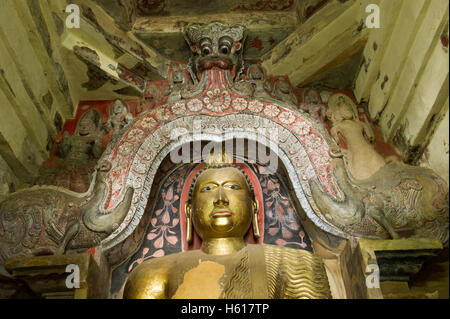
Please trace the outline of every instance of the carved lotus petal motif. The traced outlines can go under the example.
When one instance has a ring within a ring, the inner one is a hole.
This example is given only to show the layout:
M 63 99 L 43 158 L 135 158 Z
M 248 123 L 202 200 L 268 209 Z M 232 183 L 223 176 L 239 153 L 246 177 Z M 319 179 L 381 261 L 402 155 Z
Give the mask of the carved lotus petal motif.
M 248 105 L 248 109 L 252 112 L 257 113 L 261 112 L 264 106 L 263 103 L 255 100 L 251 101 L 250 101 Z
M 295 121 L 295 117 L 291 112 L 287 111 L 283 112 L 278 116 L 278 118 L 283 124 L 291 124 Z
M 201 110 L 203 107 L 203 102 L 201 100 L 197 99 L 190 100 L 187 104 L 188 109 L 193 112 L 197 112 Z
M 295 122 L 292 127 L 291 129 L 297 134 L 301 135 L 302 136 L 308 134 L 310 131 L 310 126 L 305 122 L 300 120 L 296 122 Z
M 203 100 L 205 104 L 207 109 L 214 112 L 221 112 L 229 107 L 231 103 L 231 98 L 227 91 L 221 91 L 218 89 L 214 89 L 214 91 L 207 91 L 206 95 L 207 95 Z
M 120 145 L 118 150 L 120 155 L 124 157 L 126 157 L 132 153 L 133 149 L 133 145 L 130 143 L 126 142 L 121 145 Z
M 172 107 L 172 113 L 178 115 L 184 114 L 186 111 L 186 107 L 184 102 L 176 102 Z
M 156 126 L 157 122 L 153 117 L 146 117 L 141 121 L 140 125 L 145 129 L 149 129 L 150 130 L 154 128 Z
M 140 141 L 144 136 L 145 135 L 143 131 L 139 129 L 133 129 L 128 133 L 127 140 L 133 143 L 137 141 Z
M 156 118 L 161 121 L 164 121 L 169 119 L 170 118 L 170 114 L 167 108 L 159 108 L 156 112 Z
M 148 168 L 145 162 L 139 162 L 134 166 L 133 170 L 139 174 L 145 174 Z
M 272 104 L 267 104 L 264 110 L 264 114 L 269 117 L 274 117 L 278 115 L 280 111 L 278 107 L 277 106 Z
M 247 107 L 247 101 L 243 98 L 237 98 L 233 100 L 232 104 L 233 108 L 237 111 L 242 111 L 246 109 Z

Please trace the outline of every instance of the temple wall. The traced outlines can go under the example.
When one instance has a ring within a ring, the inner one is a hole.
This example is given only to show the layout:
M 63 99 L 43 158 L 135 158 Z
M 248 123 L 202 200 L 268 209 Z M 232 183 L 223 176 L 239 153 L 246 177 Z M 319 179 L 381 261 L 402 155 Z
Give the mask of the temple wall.
M 446 113 L 444 118 L 439 125 L 434 134 L 421 159 L 422 166 L 428 167 L 440 173 L 445 180 L 449 183 L 449 167 L 448 163 L 449 153 L 449 104 L 447 99 L 446 106 Z
M 378 124 L 386 141 L 392 144 L 407 163 L 424 165 L 433 169 L 448 181 L 448 132 L 448 110 L 448 72 L 449 68 L 448 43 L 448 2 L 439 0 L 425 1 L 382 1 L 378 1 L 380 8 L 380 29 L 371 29 L 364 52 L 364 60 L 355 83 L 354 93 L 358 101 L 364 101 L 368 103 L 369 112 L 373 122 Z M 419 161 L 425 151 L 428 161 Z
M 6 1 L 0 3 L 0 41 L 0 177 L 0 196 L 5 195 L 11 187 L 6 184 L 13 182 L 16 188 L 23 184 L 29 184 L 36 175 L 41 164 L 48 156 L 57 133 L 61 130 L 65 120 L 72 117 L 75 113 L 78 97 L 70 85 L 71 79 L 66 76 L 65 67 L 66 62 L 61 55 L 57 28 L 58 21 L 49 9 L 47 1 Z

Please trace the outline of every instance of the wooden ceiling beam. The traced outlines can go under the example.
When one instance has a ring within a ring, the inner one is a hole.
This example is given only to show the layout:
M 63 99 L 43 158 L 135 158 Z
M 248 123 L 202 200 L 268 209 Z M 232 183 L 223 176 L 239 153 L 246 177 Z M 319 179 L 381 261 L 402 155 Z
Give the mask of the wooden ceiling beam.
M 269 30 L 274 28 L 293 27 L 297 26 L 298 20 L 295 10 L 276 12 L 259 12 L 255 11 L 247 12 L 239 12 L 192 16 L 161 16 L 143 17 L 137 18 L 133 27 L 132 32 L 139 33 L 159 33 L 163 34 L 180 33 L 185 25 L 192 23 L 200 23 L 221 22 L 225 24 L 239 24 L 244 26 L 250 31 L 262 31 Z
M 276 75 L 288 75 L 293 86 L 302 86 L 313 80 L 325 72 L 336 66 L 339 61 L 344 61 L 355 53 L 367 41 L 367 31 L 363 23 L 367 15 L 365 11 L 365 1 L 357 1 L 351 0 L 344 3 L 336 0 L 326 5 L 319 14 L 313 16 L 297 28 L 293 33 L 262 57 L 263 65 L 269 74 Z
M 132 33 L 122 30 L 117 24 L 115 18 L 106 12 L 102 7 L 92 0 L 73 0 L 72 2 L 80 7 L 86 21 L 94 27 L 97 31 L 103 37 L 112 45 L 123 51 L 125 53 L 125 57 L 121 57 L 118 61 L 123 63 L 127 68 L 131 68 L 139 62 L 143 62 L 145 64 L 151 69 L 158 73 L 163 78 L 167 78 L 169 70 L 170 61 L 161 55 L 155 50 L 147 46 L 143 46 L 130 36 Z

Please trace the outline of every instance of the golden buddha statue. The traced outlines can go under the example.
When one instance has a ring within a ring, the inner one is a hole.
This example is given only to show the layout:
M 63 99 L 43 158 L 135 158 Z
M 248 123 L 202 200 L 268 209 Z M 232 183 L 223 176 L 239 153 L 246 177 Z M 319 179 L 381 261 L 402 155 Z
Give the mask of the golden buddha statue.
M 146 261 L 134 269 L 127 280 L 124 291 L 124 298 L 151 299 L 155 298 L 190 299 L 219 299 L 318 298 L 332 298 L 325 269 L 321 258 L 305 250 L 268 245 L 245 245 L 244 237 L 251 226 L 255 237 L 259 237 L 257 214 L 258 210 L 258 203 L 254 198 L 248 178 L 242 170 L 233 164 L 232 159 L 224 153 L 211 154 L 206 164 L 205 169 L 199 172 L 191 188 L 191 195 L 185 206 L 187 231 L 185 240 L 192 241 L 192 226 L 203 241 L 201 249 L 178 253 Z

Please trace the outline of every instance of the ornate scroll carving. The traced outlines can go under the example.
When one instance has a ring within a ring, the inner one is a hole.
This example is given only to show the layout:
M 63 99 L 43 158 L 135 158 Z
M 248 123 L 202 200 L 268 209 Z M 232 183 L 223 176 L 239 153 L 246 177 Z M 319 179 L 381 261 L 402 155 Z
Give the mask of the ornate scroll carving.
M 106 211 L 100 207 L 105 191 L 102 172 L 97 172 L 100 176 L 94 179 L 89 192 L 85 194 L 80 194 L 51 187 L 35 187 L 14 193 L 7 199 L 0 204 L 0 263 L 9 258 L 49 254 L 61 254 L 67 251 L 78 252 L 97 245 L 110 233 L 116 228 L 128 211 L 133 193 L 132 187 L 128 190 L 123 202 L 113 209 Z

